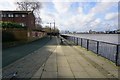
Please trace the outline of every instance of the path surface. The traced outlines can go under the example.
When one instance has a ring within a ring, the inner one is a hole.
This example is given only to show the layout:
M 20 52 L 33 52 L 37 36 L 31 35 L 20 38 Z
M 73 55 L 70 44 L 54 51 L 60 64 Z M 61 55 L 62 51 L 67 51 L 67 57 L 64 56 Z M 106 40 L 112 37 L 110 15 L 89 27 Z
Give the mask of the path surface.
M 85 51 L 87 50 L 78 46 L 70 46 L 65 43 L 63 45 L 59 45 L 57 47 L 52 54 L 48 59 L 36 73 L 33 77 L 34 78 L 71 78 L 75 79 L 82 78 L 115 78 L 113 79 L 118 78 L 118 66 L 117 68 L 114 64 L 107 60 L 89 51 Z M 59 43 L 60 42 L 58 39 L 58 45 Z
M 37 49 L 33 52 L 22 58 L 7 66 L 2 69 L 3 75 L 2 73 L 4 79 L 5 78 L 11 78 L 13 74 L 13 73 L 18 72 L 18 73 L 17 77 L 20 78 L 31 78 L 35 73 L 41 66 L 51 54 L 55 49 L 57 44 L 55 36 L 53 39 L 48 42 L 42 47 L 38 49 Z M 37 46 L 38 48 L 41 44 L 39 43 L 40 44 L 36 44 L 28 47 L 31 47 L 31 49 Z
M 19 46 L 9 48 L 2 51 L 2 64 L 3 62 L 2 66 L 4 67 L 19 59 L 31 53 L 45 45 L 50 39 L 48 38 L 50 37 L 45 37 L 39 40 L 35 41 L 34 41 L 30 43 L 29 43 Z
M 58 38 L 54 37 L 51 41 L 48 42 L 45 46 L 40 48 L 33 53 L 26 56 L 13 63 L 9 65 L 3 69 L 3 77 L 5 78 L 9 78 L 12 76 L 13 72 L 16 72 L 17 70 L 18 74 L 17 77 L 20 78 L 31 78 L 34 80 L 34 78 L 39 78 L 37 79 L 46 78 L 73 78 L 73 80 L 75 79 L 82 78 L 118 78 L 118 67 L 114 64 L 111 62 L 102 57 L 98 56 L 90 51 L 85 50 L 87 49 L 82 48 L 79 46 L 71 45 L 70 47 L 65 41 L 64 44 L 60 44 L 60 40 Z

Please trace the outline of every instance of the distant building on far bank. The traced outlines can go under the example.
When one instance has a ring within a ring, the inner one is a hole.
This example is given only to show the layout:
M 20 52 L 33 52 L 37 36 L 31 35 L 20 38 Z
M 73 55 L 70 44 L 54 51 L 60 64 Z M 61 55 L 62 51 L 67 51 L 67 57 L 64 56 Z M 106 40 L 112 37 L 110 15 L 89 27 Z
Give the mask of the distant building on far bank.
M 36 28 L 35 25 L 35 17 L 32 11 L 2 11 L 1 10 L 0 15 L 1 20 L 0 21 L 9 22 L 19 23 L 21 25 L 27 28 L 28 29 L 35 29 Z

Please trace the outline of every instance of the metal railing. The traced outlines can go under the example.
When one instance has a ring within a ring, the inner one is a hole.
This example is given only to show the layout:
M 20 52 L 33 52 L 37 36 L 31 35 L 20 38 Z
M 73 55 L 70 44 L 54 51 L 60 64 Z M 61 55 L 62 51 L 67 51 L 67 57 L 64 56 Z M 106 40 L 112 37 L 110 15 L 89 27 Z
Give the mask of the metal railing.
M 93 40 L 82 38 L 71 36 L 67 36 L 67 39 L 74 42 L 76 44 L 81 46 L 82 47 L 86 48 L 87 50 L 91 50 L 92 51 L 98 55 L 99 55 L 108 59 L 116 64 L 117 66 L 120 65 L 120 44 L 116 44 L 105 42 Z

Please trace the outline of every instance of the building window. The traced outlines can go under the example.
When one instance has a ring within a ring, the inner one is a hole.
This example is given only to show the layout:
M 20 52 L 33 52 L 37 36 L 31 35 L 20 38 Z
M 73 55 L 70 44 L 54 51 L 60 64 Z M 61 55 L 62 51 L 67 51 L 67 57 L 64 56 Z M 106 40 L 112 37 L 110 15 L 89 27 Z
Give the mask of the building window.
M 8 14 L 8 17 L 13 17 L 13 14 Z
M 15 17 L 19 17 L 19 15 L 17 14 L 15 14 Z
M 25 17 L 27 15 L 23 14 L 22 13 L 22 17 Z
M 7 17 L 6 14 L 1 14 L 1 17 Z
M 14 17 L 12 13 L 11 16 L 12 17 Z

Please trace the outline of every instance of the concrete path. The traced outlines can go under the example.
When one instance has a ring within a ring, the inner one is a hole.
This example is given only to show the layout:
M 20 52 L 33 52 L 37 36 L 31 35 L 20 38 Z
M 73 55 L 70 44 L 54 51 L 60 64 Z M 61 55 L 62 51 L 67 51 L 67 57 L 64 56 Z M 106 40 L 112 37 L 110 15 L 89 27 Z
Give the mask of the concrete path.
M 60 40 L 58 38 L 57 43 L 58 41 L 58 45 L 57 47 L 54 51 L 49 57 L 47 60 L 39 69 L 34 75 L 32 78 L 34 79 L 35 78 L 71 78 L 75 79 L 82 78 L 118 78 L 118 67 L 114 64 L 111 62 L 102 57 L 98 56 L 95 54 L 91 52 L 86 50 L 87 49 L 82 48 L 79 46 L 71 46 L 67 45 L 64 41 L 64 44 L 62 45 L 59 44 Z

